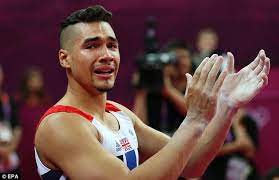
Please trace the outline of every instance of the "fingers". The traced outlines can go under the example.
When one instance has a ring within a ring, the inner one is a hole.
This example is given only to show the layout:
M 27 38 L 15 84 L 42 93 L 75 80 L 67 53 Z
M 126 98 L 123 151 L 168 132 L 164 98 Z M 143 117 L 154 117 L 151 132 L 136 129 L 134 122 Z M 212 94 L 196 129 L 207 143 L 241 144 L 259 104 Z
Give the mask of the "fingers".
M 192 80 L 193 77 L 188 73 L 186 73 L 187 83 L 187 84 L 184 97 L 186 97 L 188 92 L 188 90 L 191 84 Z
M 265 57 L 265 51 L 264 50 L 260 50 L 257 56 L 254 61 L 253 61 L 248 65 L 246 66 L 249 68 L 253 70 L 257 67 L 260 62 L 260 59 Z
M 267 56 L 266 58 L 265 52 L 264 54 L 261 54 L 260 57 L 260 62 L 259 64 L 254 71 L 257 75 L 262 76 L 262 74 L 268 75 L 270 70 L 270 60 Z
M 265 86 L 268 84 L 268 77 L 267 75 L 269 74 L 270 66 L 270 59 L 268 58 L 266 58 L 264 67 L 258 76 L 262 79 L 263 83 L 262 85 Z
M 262 48 L 259 52 L 259 55 L 260 59 L 266 59 L 266 55 L 264 50 Z
M 260 60 L 260 62 L 254 70 L 254 73 L 258 75 L 263 69 L 265 65 L 265 60 L 261 58 L 260 58 L 259 62 Z
M 213 96 L 217 94 L 218 93 L 220 88 L 222 85 L 224 80 L 228 74 L 228 71 L 226 70 L 224 70 L 220 75 L 216 81 L 212 89 L 212 92 Z
M 215 83 L 216 79 L 217 76 L 220 70 L 221 66 L 223 62 L 223 58 L 222 56 L 218 56 L 216 59 L 212 59 L 215 60 L 214 64 L 209 73 L 208 74 L 206 81 L 204 86 L 206 90 L 211 90 Z
M 270 69 L 270 59 L 267 57 L 266 56 L 265 52 L 262 50 L 261 50 L 258 56 L 259 56 L 260 62 L 254 70 L 254 71 L 257 75 L 259 77 L 260 81 L 258 84 L 258 89 L 261 89 L 268 84 L 268 76 Z
M 258 89 L 261 89 L 268 84 L 268 76 L 265 74 L 261 74 L 260 79 L 261 77 L 261 80 L 258 85 Z
M 195 83 L 199 80 L 201 72 L 204 66 L 207 62 L 209 59 L 207 56 L 201 63 L 196 70 L 193 76 L 192 83 L 195 84 L 197 84 Z
M 202 69 L 199 80 L 198 79 L 198 84 L 197 84 L 199 87 L 204 86 L 206 81 L 207 81 L 208 76 L 212 69 L 212 68 L 216 61 L 218 56 L 217 54 L 213 54 L 208 61 L 204 66 Z
M 268 83 L 266 82 L 262 79 L 258 84 L 257 92 L 258 90 L 259 92 L 261 88 L 262 89 L 264 87 L 265 83 Z
M 262 71 L 263 74 L 264 72 L 267 76 L 269 74 L 270 68 L 270 60 L 271 59 L 267 58 L 265 60 L 265 65 Z
M 234 57 L 232 53 L 230 52 L 228 52 L 227 55 L 228 56 L 227 69 L 228 73 L 233 73 L 234 71 Z
M 263 75 L 262 79 L 263 81 L 263 86 L 266 86 L 268 83 L 268 79 L 267 75 Z

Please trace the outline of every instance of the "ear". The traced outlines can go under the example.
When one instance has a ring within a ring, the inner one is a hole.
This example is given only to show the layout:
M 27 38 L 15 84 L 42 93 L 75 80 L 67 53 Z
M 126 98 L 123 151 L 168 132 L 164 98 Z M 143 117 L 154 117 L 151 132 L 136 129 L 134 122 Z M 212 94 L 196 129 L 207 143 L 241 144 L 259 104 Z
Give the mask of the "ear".
M 58 53 L 60 65 L 65 68 L 70 68 L 69 57 L 68 51 L 63 49 L 60 49 Z

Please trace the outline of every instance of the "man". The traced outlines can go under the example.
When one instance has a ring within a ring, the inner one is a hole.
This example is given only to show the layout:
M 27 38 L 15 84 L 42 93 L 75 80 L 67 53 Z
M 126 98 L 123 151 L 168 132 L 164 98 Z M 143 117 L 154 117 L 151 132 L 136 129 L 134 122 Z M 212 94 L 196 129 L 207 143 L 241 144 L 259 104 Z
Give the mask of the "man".
M 167 124 L 164 130 L 169 134 L 173 134 L 177 129 L 183 120 L 187 113 L 187 109 L 185 108 L 186 104 L 183 96 L 185 93 L 187 82 L 185 78 L 185 74 L 188 73 L 192 75 L 194 71 L 194 66 L 192 61 L 191 52 L 190 48 L 182 41 L 174 41 L 169 43 L 168 47 L 169 51 L 174 52 L 176 57 L 176 63 L 166 66 L 164 70 L 164 87 L 162 93 L 164 97 L 166 104 L 166 118 Z
M 187 73 L 187 81 L 190 82 L 186 91 L 187 116 L 171 139 L 165 135 L 147 126 L 128 109 L 112 101 L 107 101 L 107 92 L 113 88 L 120 61 L 118 41 L 110 24 L 111 14 L 100 6 L 89 7 L 89 8 L 77 11 L 70 15 L 62 25 L 60 37 L 61 45 L 59 52 L 59 59 L 61 66 L 65 68 L 68 80 L 68 85 L 66 93 L 42 118 L 37 130 L 35 138 L 35 154 L 39 172 L 43 179 L 80 179 L 84 180 L 91 179 L 153 179 L 175 179 L 181 175 L 185 177 L 196 177 L 201 175 L 209 163 L 218 151 L 223 142 L 231 123 L 231 117 L 238 107 L 250 101 L 267 83 L 267 77 L 269 70 L 269 60 L 262 49 L 253 62 L 237 73 L 231 73 L 233 66 L 233 56 L 229 52 L 229 59 L 228 72 L 224 71 L 217 77 L 223 58 L 216 55 L 205 59 L 197 69 L 193 77 Z
M 187 82 L 185 78 L 185 73 L 193 74 L 194 70 L 194 66 L 192 62 L 191 53 L 190 49 L 183 41 L 179 40 L 175 40 L 168 42 L 165 51 L 170 52 L 175 55 L 175 62 L 165 65 L 163 69 L 163 75 L 164 83 L 160 91 L 156 92 L 150 92 L 148 88 L 140 87 L 136 89 L 135 99 L 134 104 L 134 113 L 142 120 L 148 125 L 169 135 L 172 135 L 177 129 L 187 114 L 186 103 L 184 98 Z M 153 118 L 147 113 L 154 113 L 155 109 L 154 107 L 153 99 L 150 99 L 150 94 L 157 97 L 160 96 L 159 100 L 164 100 L 164 102 L 160 104 L 164 104 L 164 113 L 165 122 L 162 123 L 161 113 L 161 109 L 156 107 L 158 115 Z

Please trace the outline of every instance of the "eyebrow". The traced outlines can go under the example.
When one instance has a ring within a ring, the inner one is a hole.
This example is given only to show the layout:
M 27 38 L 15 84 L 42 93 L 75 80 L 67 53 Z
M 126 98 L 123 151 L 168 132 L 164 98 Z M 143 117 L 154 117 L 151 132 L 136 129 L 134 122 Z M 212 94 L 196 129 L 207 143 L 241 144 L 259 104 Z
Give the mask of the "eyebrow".
M 98 41 L 102 39 L 103 38 L 97 37 L 89 37 L 91 38 L 86 38 L 83 43 L 84 44 L 86 44 L 93 41 Z M 118 40 L 115 38 L 111 36 L 110 36 L 106 39 L 110 39 L 108 40 L 118 43 Z

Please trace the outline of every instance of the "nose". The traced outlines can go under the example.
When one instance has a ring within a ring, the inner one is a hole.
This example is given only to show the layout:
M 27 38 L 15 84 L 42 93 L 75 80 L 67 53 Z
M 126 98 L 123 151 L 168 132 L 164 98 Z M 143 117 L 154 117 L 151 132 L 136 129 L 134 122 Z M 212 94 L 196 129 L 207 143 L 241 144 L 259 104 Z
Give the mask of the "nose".
M 104 60 L 108 61 L 112 61 L 113 60 L 113 56 L 109 49 L 105 46 L 106 47 L 102 48 L 102 51 L 100 59 L 104 61 Z

